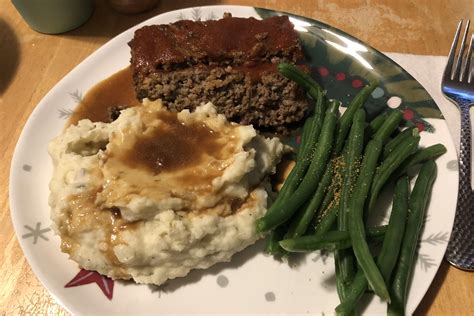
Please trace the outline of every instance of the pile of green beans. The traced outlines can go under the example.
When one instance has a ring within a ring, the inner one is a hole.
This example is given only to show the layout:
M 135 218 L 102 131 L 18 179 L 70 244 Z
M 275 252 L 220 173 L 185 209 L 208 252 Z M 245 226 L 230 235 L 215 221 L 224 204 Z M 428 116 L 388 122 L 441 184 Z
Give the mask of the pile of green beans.
M 256 230 L 261 233 L 270 232 L 266 249 L 269 254 L 287 256 L 294 252 L 308 252 L 322 250 L 334 251 L 335 256 L 337 289 L 341 303 L 334 309 L 338 315 L 353 315 L 359 300 L 369 288 L 388 303 L 388 314 L 399 315 L 404 314 L 411 273 L 422 222 L 436 174 L 435 159 L 447 151 L 441 143 L 419 149 L 420 136 L 417 128 L 411 127 L 401 130 L 402 114 L 397 110 L 385 111 L 367 123 L 364 104 L 378 84 L 374 82 L 363 88 L 348 105 L 343 115 L 339 117 L 339 101 L 327 99 L 323 90 L 310 76 L 292 65 L 282 63 L 277 66 L 281 74 L 299 84 L 315 104 L 313 112 L 303 127 L 301 146 L 296 158 L 296 163 L 286 180 L 276 199 L 267 212 L 256 224 Z M 388 187 L 388 183 L 395 183 L 392 207 L 388 225 L 368 227 L 368 220 L 377 210 L 380 193 Z M 414 187 L 410 194 L 410 177 L 419 170 Z M 378 252 L 373 250 L 375 244 L 381 244 Z

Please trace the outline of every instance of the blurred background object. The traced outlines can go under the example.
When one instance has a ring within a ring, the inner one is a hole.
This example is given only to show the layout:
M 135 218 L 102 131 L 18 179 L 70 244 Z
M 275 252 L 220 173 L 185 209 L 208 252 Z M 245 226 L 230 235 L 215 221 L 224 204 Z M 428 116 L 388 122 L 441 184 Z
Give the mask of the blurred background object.
M 11 0 L 14 6 L 29 26 L 36 31 L 49 34 L 55 34 L 67 32 L 78 27 L 87 21 L 93 11 L 93 0 Z
M 109 0 L 109 3 L 112 8 L 121 13 L 131 14 L 143 12 L 152 8 L 158 3 L 158 0 Z

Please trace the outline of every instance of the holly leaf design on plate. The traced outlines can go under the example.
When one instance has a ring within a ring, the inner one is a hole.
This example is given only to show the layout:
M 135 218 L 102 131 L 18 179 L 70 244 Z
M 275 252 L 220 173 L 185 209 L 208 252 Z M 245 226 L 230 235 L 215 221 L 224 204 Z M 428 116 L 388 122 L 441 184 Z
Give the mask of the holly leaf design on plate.
M 430 117 L 435 118 L 444 119 L 444 117 L 442 113 L 438 109 L 431 106 L 422 106 L 424 105 L 418 106 L 416 103 L 411 105 L 417 110 L 415 111 L 421 115 L 419 116 L 426 117 Z
M 338 64 L 347 59 L 347 54 L 339 49 L 336 48 L 339 44 L 335 42 L 330 41 L 326 47 L 326 53 L 328 60 L 329 64 Z
M 311 33 L 300 33 L 300 38 L 302 43 L 302 47 L 304 48 L 308 48 L 313 49 L 315 48 L 318 42 L 318 38 Z
M 375 66 L 378 72 L 383 74 L 384 78 L 390 78 L 398 76 L 404 73 L 402 68 L 384 60 L 379 59 Z
M 385 89 L 392 95 L 396 95 L 401 97 L 405 101 L 413 103 L 423 101 L 427 101 L 432 99 L 425 89 L 415 80 L 411 79 L 406 79 L 408 80 L 403 80 L 388 82 L 385 85 Z

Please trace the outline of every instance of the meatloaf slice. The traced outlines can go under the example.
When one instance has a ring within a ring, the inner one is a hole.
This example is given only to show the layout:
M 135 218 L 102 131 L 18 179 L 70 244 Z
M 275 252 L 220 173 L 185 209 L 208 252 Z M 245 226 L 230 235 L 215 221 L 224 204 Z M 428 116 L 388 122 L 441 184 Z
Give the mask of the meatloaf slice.
M 271 67 L 272 71 L 264 71 L 255 78 L 255 74 L 240 67 L 225 66 L 225 67 L 200 65 L 170 72 L 162 71 L 153 73 L 143 80 L 137 87 L 137 93 L 140 98 L 160 99 L 172 110 L 180 111 L 184 109 L 192 109 L 204 102 L 211 102 L 230 120 L 244 124 L 252 124 L 256 127 L 268 131 L 285 132 L 284 126 L 302 120 L 308 107 L 308 103 L 302 90 L 293 82 L 285 78 L 274 70 L 277 65 L 271 64 L 265 64 Z
M 219 20 L 202 22 L 180 21 L 171 24 L 146 26 L 136 31 L 133 39 L 129 44 L 131 48 L 131 62 L 137 98 L 162 99 L 164 105 L 172 110 L 193 109 L 203 102 L 213 102 L 220 113 L 225 114 L 228 119 L 244 124 L 253 124 L 256 129 L 274 132 L 286 132 L 289 126 L 301 120 L 310 109 L 304 93 L 299 87 L 278 73 L 275 65 L 281 61 L 295 63 L 303 58 L 297 34 L 287 16 L 281 16 L 262 20 L 227 17 Z

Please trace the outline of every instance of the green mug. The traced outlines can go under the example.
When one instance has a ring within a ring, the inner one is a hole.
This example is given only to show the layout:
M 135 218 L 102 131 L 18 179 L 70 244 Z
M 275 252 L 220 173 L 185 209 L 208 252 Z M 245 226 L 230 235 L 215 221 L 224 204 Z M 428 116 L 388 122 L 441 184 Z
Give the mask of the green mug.
M 11 0 L 14 6 L 29 26 L 36 31 L 49 34 L 56 34 L 66 32 L 76 28 L 86 22 L 93 12 L 93 0 Z

